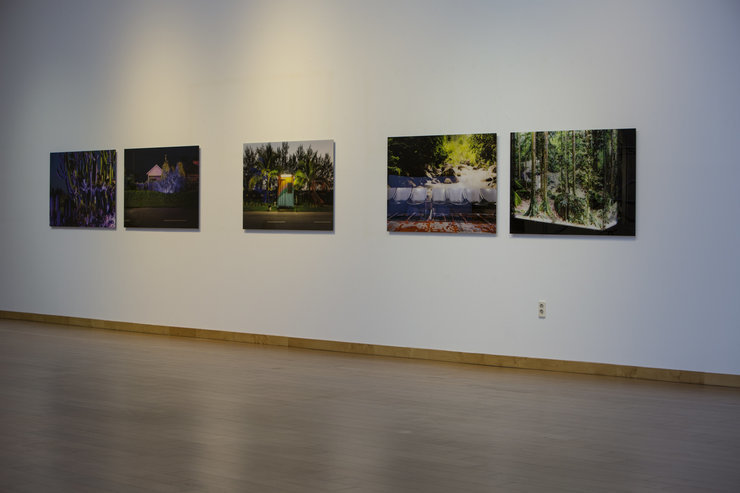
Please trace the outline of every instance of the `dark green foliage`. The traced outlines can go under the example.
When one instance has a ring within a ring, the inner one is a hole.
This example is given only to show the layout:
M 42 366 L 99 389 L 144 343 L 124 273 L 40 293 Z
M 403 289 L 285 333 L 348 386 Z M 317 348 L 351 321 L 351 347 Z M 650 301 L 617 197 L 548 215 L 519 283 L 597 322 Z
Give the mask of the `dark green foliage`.
M 547 218 L 551 216 L 550 204 L 554 204 L 553 210 L 564 221 L 600 228 L 614 219 L 615 209 L 614 204 L 622 200 L 619 192 L 621 185 L 618 146 L 619 130 L 586 130 L 576 131 L 516 133 L 511 136 L 511 166 L 512 204 L 515 209 L 525 200 L 530 200 L 530 205 L 526 212 L 519 210 L 517 214 Z M 541 182 L 535 187 L 538 177 Z
M 588 190 L 588 204 L 589 208 L 594 209 L 603 209 L 605 205 L 605 198 L 604 193 L 600 190 Z
M 147 190 L 126 190 L 124 200 L 127 208 L 156 207 L 180 207 L 189 208 L 198 207 L 198 202 L 199 192 L 196 190 L 174 193 L 164 193 Z
M 245 193 L 249 187 L 249 183 L 252 177 L 260 172 L 257 169 L 257 154 L 255 150 L 250 147 L 245 147 L 243 155 L 243 185 Z
M 388 173 L 402 176 L 417 177 L 425 176 L 427 169 L 441 167 L 447 157 L 443 147 L 444 141 L 444 136 L 418 136 L 414 137 L 388 138 Z M 396 173 L 399 169 L 401 173 Z
M 520 195 L 517 191 L 514 191 L 512 194 L 512 199 L 515 207 L 519 207 L 521 205 L 522 199 Z
M 495 164 L 497 153 L 496 134 L 472 134 L 470 138 L 471 146 L 476 153 L 480 161 L 486 162 L 490 164 Z
M 289 142 L 282 142 L 276 146 L 271 143 L 262 144 L 256 147 L 245 146 L 243 157 L 243 198 L 245 204 L 264 204 L 268 207 L 275 202 L 279 176 L 286 173 L 294 175 L 295 179 L 294 185 L 297 198 L 300 192 L 305 191 L 305 201 L 318 207 L 328 204 L 324 195 L 331 195 L 334 179 L 334 166 L 332 157 L 327 153 L 322 156 L 309 145 L 307 149 L 301 144 L 291 154 Z
M 530 191 L 528 190 L 520 179 L 512 179 L 513 188 L 513 192 L 512 197 L 514 200 L 514 206 L 518 207 L 523 199 L 530 199 Z
M 305 197 L 310 204 L 317 206 L 325 205 L 327 202 L 320 192 L 324 192 L 333 189 L 334 172 L 332 158 L 327 154 L 321 156 L 309 146 L 305 151 L 300 145 L 294 155 L 295 173 L 296 180 L 295 187 L 299 190 L 307 190 L 311 192 Z
M 564 193 L 561 192 L 554 194 L 553 198 L 555 210 L 558 215 L 565 218 L 568 213 L 571 221 L 582 221 L 586 212 L 586 202 L 583 197 L 573 196 L 569 196 Z

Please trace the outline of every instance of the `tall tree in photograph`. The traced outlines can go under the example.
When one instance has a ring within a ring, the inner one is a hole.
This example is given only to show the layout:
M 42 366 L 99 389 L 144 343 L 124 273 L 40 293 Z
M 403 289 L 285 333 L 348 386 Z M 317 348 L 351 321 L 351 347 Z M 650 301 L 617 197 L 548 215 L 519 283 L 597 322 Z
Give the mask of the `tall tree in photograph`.
M 536 179 L 536 132 L 531 132 L 531 157 L 530 180 L 531 181 L 530 188 L 530 204 L 525 216 L 536 216 L 538 212 L 537 198 Z
M 510 149 L 512 149 L 513 156 L 512 154 L 513 163 L 511 171 L 512 176 L 511 177 L 510 199 L 513 208 L 518 208 L 526 194 L 522 178 L 522 143 L 523 135 L 520 133 L 510 133 Z
M 278 170 L 277 168 L 279 156 L 279 152 L 273 147 L 271 143 L 257 149 L 257 165 L 264 184 L 264 187 L 268 201 L 273 201 L 271 192 L 272 188 L 272 184 L 278 175 Z
M 563 201 L 566 221 L 570 221 L 570 212 L 572 200 L 570 182 L 570 170 L 567 158 L 568 141 L 566 132 L 562 132 L 560 135 L 560 146 L 563 152 L 563 161 L 562 161 L 564 172 L 564 190 L 565 200 Z
M 279 148 L 277 158 L 277 172 L 279 173 L 292 172 L 289 165 L 291 156 L 291 153 L 289 152 L 290 146 L 288 142 L 282 142 Z
M 521 135 L 517 133 L 513 135 L 515 135 L 517 154 L 517 160 L 516 158 L 517 166 L 517 171 L 516 176 L 517 180 L 521 180 L 521 138 L 518 136 Z
M 576 131 L 572 130 L 570 133 L 571 139 L 571 152 L 570 157 L 573 168 L 572 179 L 573 177 L 573 184 L 570 188 L 571 190 L 572 198 L 575 199 L 576 197 L 576 178 L 577 174 L 576 167 Z M 573 203 L 573 200 L 570 201 Z
M 587 223 L 590 220 L 591 213 L 590 209 L 589 194 L 588 192 L 592 184 L 591 180 L 592 160 L 593 156 L 592 147 L 592 132 L 589 130 L 585 130 L 583 137 L 583 153 L 584 157 L 582 166 L 579 166 L 578 170 L 580 174 L 580 188 L 584 195 L 585 212 L 584 212 Z
M 548 133 L 546 130 L 543 134 L 543 151 L 542 149 L 543 157 L 541 163 L 541 195 L 542 199 L 541 206 L 541 211 L 545 214 L 549 216 L 551 212 L 547 190 L 549 185 L 548 148 L 549 150 L 549 144 Z
M 610 164 L 609 181 L 609 195 L 612 201 L 617 202 L 616 191 L 616 180 L 617 158 L 616 154 L 617 146 L 617 130 L 609 130 L 609 154 L 610 158 L 609 160 Z
M 262 176 L 254 172 L 257 167 L 257 153 L 252 147 L 246 147 L 243 152 L 243 187 L 245 191 L 254 188 L 260 178 Z
M 320 205 L 325 203 L 318 192 L 329 190 L 332 179 L 330 173 L 333 168 L 331 158 L 328 154 L 324 156 L 319 156 L 318 153 L 310 147 L 306 150 L 301 149 L 296 154 L 297 158 L 296 183 L 297 188 L 307 188 L 310 193 L 310 200 L 313 204 Z

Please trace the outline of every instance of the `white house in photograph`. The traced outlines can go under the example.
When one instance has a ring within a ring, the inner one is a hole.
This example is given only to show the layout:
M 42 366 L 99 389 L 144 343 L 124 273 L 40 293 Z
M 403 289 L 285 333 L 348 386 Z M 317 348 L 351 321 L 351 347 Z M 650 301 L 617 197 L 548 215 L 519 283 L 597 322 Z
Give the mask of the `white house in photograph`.
M 162 169 L 159 165 L 155 165 L 146 173 L 147 177 L 147 183 L 148 183 L 160 180 L 162 177 L 163 170 Z

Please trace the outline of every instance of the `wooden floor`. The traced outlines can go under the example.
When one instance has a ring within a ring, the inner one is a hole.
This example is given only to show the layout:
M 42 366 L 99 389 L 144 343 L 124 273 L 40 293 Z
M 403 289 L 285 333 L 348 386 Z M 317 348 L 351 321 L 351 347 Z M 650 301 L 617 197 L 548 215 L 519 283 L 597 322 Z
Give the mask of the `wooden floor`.
M 0 320 L 0 492 L 485 492 L 740 491 L 740 390 L 736 389 L 363 356 Z

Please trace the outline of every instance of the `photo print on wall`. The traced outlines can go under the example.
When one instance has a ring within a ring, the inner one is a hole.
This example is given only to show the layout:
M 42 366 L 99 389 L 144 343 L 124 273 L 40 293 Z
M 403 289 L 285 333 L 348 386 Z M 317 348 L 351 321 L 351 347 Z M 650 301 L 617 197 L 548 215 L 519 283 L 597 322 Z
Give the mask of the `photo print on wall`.
M 461 134 L 453 135 L 388 137 L 387 232 L 461 233 L 496 233 L 497 173 L 497 147 L 496 134 Z
M 334 140 L 312 140 L 308 141 L 289 141 L 243 144 L 243 230 L 334 231 Z
M 124 226 L 132 228 L 158 228 L 199 229 L 200 150 L 198 146 L 169 147 L 126 149 L 124 153 L 125 184 L 124 191 Z
M 98 151 L 58 152 L 50 153 L 50 227 L 76 227 L 116 229 L 116 172 L 117 156 L 115 150 L 96 150 Z
M 515 234 L 611 235 L 635 236 L 635 159 L 636 129 L 604 129 L 511 133 L 511 180 L 510 233 Z

